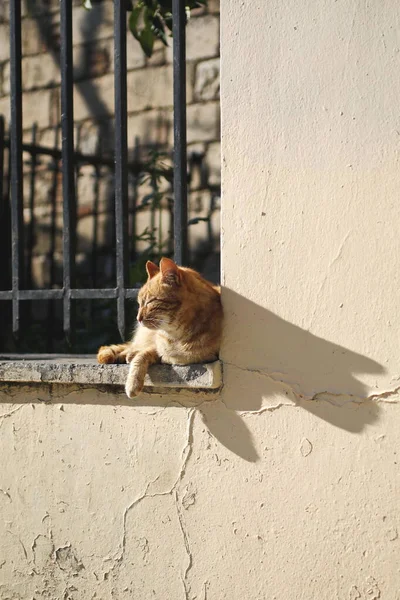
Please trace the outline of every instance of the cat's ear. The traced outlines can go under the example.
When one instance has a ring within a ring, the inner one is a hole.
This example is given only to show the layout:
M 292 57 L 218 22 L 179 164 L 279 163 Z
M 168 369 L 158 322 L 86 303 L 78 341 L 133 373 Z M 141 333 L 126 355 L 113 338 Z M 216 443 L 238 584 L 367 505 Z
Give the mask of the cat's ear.
M 146 270 L 148 275 L 148 279 L 152 279 L 154 276 L 158 274 L 160 270 L 158 266 L 152 262 L 151 261 L 147 261 L 146 264 Z
M 174 285 L 179 286 L 181 282 L 181 277 L 178 266 L 171 259 L 167 258 L 162 258 L 160 262 L 160 266 L 162 277 L 162 282 L 168 285 Z

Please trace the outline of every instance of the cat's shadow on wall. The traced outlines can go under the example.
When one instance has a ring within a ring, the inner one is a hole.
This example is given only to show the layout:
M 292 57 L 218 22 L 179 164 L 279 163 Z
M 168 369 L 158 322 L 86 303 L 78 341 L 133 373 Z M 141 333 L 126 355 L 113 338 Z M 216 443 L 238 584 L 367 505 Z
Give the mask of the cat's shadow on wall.
M 357 377 L 363 374 L 382 374 L 386 370 L 372 359 L 314 335 L 308 331 L 286 321 L 271 312 L 229 289 L 223 287 L 223 301 L 226 318 L 221 356 L 224 373 L 224 386 L 222 392 L 213 399 L 198 403 L 197 408 L 211 434 L 224 446 L 247 461 L 254 462 L 259 459 L 258 446 L 269 438 L 266 430 L 264 440 L 254 440 L 247 424 L 247 418 L 255 418 L 260 411 L 288 410 L 283 404 L 289 407 L 307 411 L 315 417 L 355 435 L 363 431 L 365 427 L 378 421 L 380 406 L 372 399 L 373 393 Z M 163 399 L 144 393 L 134 404 L 163 406 Z M 192 406 L 181 397 L 176 400 L 186 406 Z
M 258 460 L 258 452 L 246 422 L 249 415 L 265 410 L 288 410 L 282 404 L 303 409 L 334 426 L 355 434 L 362 432 L 366 426 L 378 422 L 380 406 L 370 398 L 374 394 L 357 377 L 362 374 L 382 374 L 386 369 L 372 359 L 314 335 L 308 331 L 286 321 L 264 308 L 224 287 L 223 292 L 224 309 L 227 319 L 221 357 L 224 363 L 224 389 L 221 402 L 201 407 L 205 421 L 211 432 L 221 443 L 243 458 L 252 462 Z

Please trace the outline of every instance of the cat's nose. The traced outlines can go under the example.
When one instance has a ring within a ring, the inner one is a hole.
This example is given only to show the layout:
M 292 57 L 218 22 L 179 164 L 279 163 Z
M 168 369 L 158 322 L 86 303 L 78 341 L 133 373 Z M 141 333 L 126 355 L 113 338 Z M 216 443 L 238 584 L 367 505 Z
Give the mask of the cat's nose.
M 137 320 L 140 324 L 143 320 L 143 318 L 142 311 L 139 311 L 138 315 L 137 316 Z

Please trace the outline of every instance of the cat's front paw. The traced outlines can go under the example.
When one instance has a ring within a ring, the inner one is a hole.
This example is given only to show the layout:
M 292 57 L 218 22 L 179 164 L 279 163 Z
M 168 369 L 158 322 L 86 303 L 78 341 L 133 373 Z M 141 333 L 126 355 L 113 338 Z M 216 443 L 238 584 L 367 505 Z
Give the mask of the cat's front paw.
M 99 348 L 97 355 L 97 359 L 99 363 L 104 364 L 112 364 L 116 362 L 116 355 L 114 351 L 111 346 L 103 346 Z
M 127 396 L 132 399 L 139 395 L 142 390 L 144 386 L 144 379 L 139 378 L 136 374 L 132 373 L 134 374 L 129 374 L 125 387 L 125 391 Z

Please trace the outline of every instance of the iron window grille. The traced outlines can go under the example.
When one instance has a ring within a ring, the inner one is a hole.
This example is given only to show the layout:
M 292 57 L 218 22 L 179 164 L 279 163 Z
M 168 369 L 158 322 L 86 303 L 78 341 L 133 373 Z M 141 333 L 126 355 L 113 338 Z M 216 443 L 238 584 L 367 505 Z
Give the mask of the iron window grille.
M 21 0 L 10 0 L 10 80 L 11 114 L 9 139 L 11 222 L 11 289 L 0 291 L 0 300 L 12 302 L 12 331 L 17 339 L 21 328 L 21 302 L 31 300 L 61 300 L 63 304 L 63 328 L 66 338 L 71 342 L 74 332 L 74 319 L 73 300 L 115 299 L 117 304 L 117 326 L 122 339 L 127 335 L 126 300 L 137 296 L 138 288 L 128 287 L 128 172 L 127 127 L 126 0 L 114 0 L 114 43 L 115 153 L 114 157 L 115 179 L 115 248 L 116 286 L 112 288 L 79 289 L 76 285 L 76 195 L 74 171 L 78 156 L 74 147 L 73 78 L 73 60 L 72 1 L 60 0 L 60 37 L 61 47 L 60 60 L 61 82 L 61 152 L 54 150 L 53 158 L 61 158 L 63 201 L 63 284 L 61 289 L 25 289 L 23 284 L 24 262 L 23 185 L 23 151 L 29 151 L 34 162 L 37 153 L 52 153 L 48 150 L 23 143 L 23 132 L 21 60 Z M 185 12 L 184 0 L 173 0 L 173 82 L 174 148 L 173 189 L 174 257 L 176 262 L 182 265 L 187 262 L 188 250 L 186 117 Z M 0 147 L 0 182 L 4 172 L 4 147 Z M 5 145 L 4 121 L 0 119 L 0 145 Z M 88 157 L 81 156 L 82 160 L 88 161 Z

